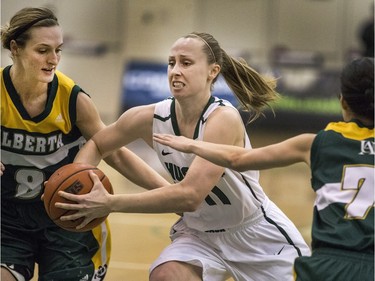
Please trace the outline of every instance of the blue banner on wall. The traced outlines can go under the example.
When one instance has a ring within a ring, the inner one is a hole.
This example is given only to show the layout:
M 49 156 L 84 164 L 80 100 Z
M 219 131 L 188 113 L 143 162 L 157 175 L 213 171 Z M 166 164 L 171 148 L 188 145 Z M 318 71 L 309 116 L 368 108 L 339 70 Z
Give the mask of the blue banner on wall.
M 289 126 L 303 125 L 316 123 L 319 126 L 323 126 L 325 122 L 338 120 L 342 117 L 339 102 L 337 97 L 340 91 L 339 86 L 339 71 L 320 69 L 305 67 L 283 67 L 275 68 L 266 70 L 277 78 L 277 91 L 282 95 L 281 99 L 272 105 L 277 118 L 277 120 L 270 111 L 266 111 L 266 115 L 272 116 L 265 122 L 279 126 L 285 124 Z M 126 66 L 123 79 L 121 110 L 120 114 L 126 110 L 135 106 L 150 104 L 155 103 L 171 96 L 168 83 L 167 72 L 167 64 L 137 61 L 133 61 Z M 238 101 L 225 82 L 221 75 L 214 85 L 213 95 L 228 100 L 235 106 L 239 105 Z
M 167 64 L 162 64 L 146 62 L 132 62 L 127 65 L 123 79 L 122 107 L 122 111 L 135 106 L 155 103 L 171 96 L 168 83 L 167 72 Z M 235 96 L 234 96 L 222 77 L 220 75 L 214 86 L 213 96 L 214 95 L 229 101 L 236 106 L 238 103 Z

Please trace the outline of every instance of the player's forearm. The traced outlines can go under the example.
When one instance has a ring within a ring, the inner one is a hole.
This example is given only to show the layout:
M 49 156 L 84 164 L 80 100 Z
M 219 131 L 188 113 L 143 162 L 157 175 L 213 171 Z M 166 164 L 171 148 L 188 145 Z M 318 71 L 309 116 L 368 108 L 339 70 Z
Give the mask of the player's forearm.
M 169 185 L 161 188 L 134 194 L 119 194 L 111 195 L 106 205 L 110 208 L 111 212 L 138 213 L 181 213 L 194 211 L 199 204 L 191 199 L 190 191 L 187 187 L 184 191 L 183 187 L 173 186 Z
M 236 170 L 242 168 L 241 166 L 240 157 L 246 150 L 242 148 L 234 146 L 217 144 L 207 142 L 199 141 L 193 141 L 190 148 L 193 153 L 215 164 L 220 166 L 225 167 Z
M 86 144 L 82 147 L 76 156 L 74 160 L 74 162 L 81 163 L 85 163 L 90 164 L 96 166 L 98 165 L 103 157 L 96 145 L 94 141 L 90 140 L 88 140 Z

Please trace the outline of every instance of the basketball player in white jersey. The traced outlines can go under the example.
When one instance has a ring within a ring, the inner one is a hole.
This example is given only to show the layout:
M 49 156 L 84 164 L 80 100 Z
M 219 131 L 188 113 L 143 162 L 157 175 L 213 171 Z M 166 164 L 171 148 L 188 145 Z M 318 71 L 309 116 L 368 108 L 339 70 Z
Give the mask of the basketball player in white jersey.
M 274 90 L 274 80 L 268 81 L 244 63 L 229 56 L 212 36 L 206 33 L 192 33 L 177 40 L 170 49 L 168 76 L 172 97 L 155 104 L 129 109 L 114 123 L 94 136 L 82 149 L 75 161 L 97 165 L 100 160 L 113 150 L 136 139 L 141 138 L 156 151 L 161 162 L 174 180 L 174 184 L 137 194 L 108 195 L 94 174 L 95 186 L 90 194 L 79 196 L 63 193 L 61 195 L 79 204 L 57 204 L 60 207 L 79 211 L 77 213 L 61 218 L 66 220 L 86 217 L 78 228 L 83 226 L 95 217 L 99 217 L 114 212 L 141 213 L 181 213 L 181 218 L 172 226 L 170 234 L 172 242 L 160 255 L 150 267 L 150 280 L 177 281 L 193 280 L 218 281 L 231 277 L 235 280 L 265 280 L 269 281 L 292 280 L 293 264 L 295 258 L 310 254 L 310 250 L 294 225 L 264 193 L 258 181 L 259 171 L 250 171 L 241 173 L 215 165 L 208 161 L 190 154 L 182 153 L 169 147 L 153 142 L 153 133 L 165 133 L 218 143 L 235 145 L 247 148 L 251 147 L 244 124 L 238 111 L 228 102 L 212 96 L 210 92 L 220 72 L 245 109 L 253 111 L 255 119 L 261 113 L 261 109 L 278 97 Z
M 355 280 L 374 281 L 374 163 L 375 149 L 374 116 L 374 58 L 363 57 L 353 60 L 344 67 L 341 76 L 341 92 L 340 99 L 343 121 L 330 123 L 316 134 L 302 134 L 279 143 L 260 148 L 250 149 L 235 146 L 215 144 L 173 135 L 153 135 L 156 141 L 187 153 L 193 153 L 218 165 L 239 171 L 280 167 L 304 161 L 311 169 L 311 186 L 316 193 L 316 198 L 313 213 L 312 240 L 312 256 L 298 257 L 295 262 L 296 281 L 320 281 L 331 280 L 350 281 Z

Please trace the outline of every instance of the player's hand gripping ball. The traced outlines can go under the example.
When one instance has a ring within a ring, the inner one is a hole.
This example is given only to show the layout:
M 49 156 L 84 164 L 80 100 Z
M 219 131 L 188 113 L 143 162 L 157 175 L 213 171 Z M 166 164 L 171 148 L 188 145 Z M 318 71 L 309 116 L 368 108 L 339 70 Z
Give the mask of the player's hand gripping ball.
M 70 231 L 81 232 L 90 230 L 103 222 L 107 217 L 107 216 L 99 218 L 93 220 L 83 228 L 77 230 L 76 227 L 81 224 L 84 218 L 83 217 L 76 220 L 63 221 L 59 220 L 61 216 L 70 215 L 75 213 L 75 210 L 67 210 L 55 207 L 55 202 L 70 203 L 76 203 L 66 199 L 57 194 L 59 190 L 74 194 L 85 194 L 90 192 L 93 186 L 93 182 L 90 177 L 89 172 L 92 171 L 97 175 L 104 186 L 109 193 L 113 194 L 112 186 L 107 176 L 98 168 L 87 164 L 77 163 L 71 163 L 60 168 L 54 172 L 48 180 L 45 186 L 44 196 L 43 200 L 46 211 L 49 216 L 54 222 L 56 224 L 62 228 Z

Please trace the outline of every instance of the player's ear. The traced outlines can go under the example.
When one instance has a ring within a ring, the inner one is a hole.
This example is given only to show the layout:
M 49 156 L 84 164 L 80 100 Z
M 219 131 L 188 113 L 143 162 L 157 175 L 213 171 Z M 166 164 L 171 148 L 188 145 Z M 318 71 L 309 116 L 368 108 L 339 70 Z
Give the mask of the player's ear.
M 10 49 L 12 56 L 16 56 L 18 53 L 19 46 L 18 45 L 16 41 L 15 40 L 11 40 L 10 43 Z
M 348 110 L 349 108 L 348 104 L 347 103 L 343 97 L 341 93 L 340 95 L 340 102 L 341 106 L 344 110 Z
M 217 64 L 215 63 L 210 67 L 209 74 L 209 78 L 212 80 L 216 78 L 220 72 L 221 67 Z

